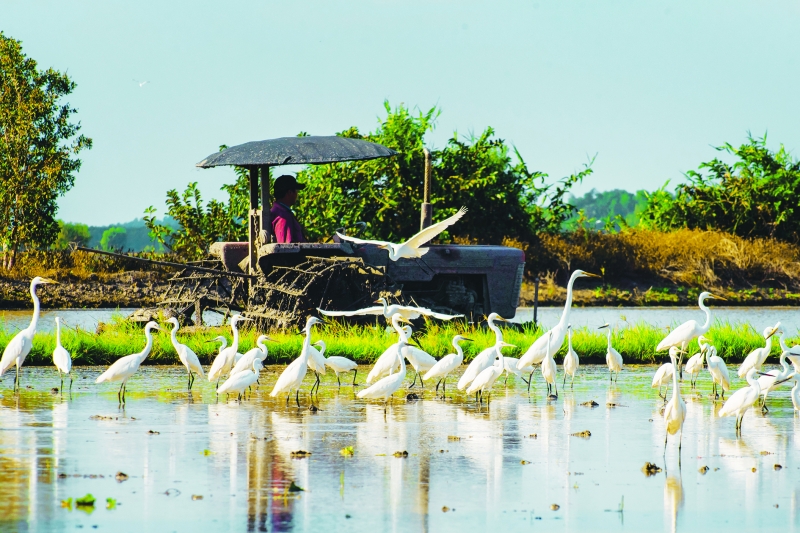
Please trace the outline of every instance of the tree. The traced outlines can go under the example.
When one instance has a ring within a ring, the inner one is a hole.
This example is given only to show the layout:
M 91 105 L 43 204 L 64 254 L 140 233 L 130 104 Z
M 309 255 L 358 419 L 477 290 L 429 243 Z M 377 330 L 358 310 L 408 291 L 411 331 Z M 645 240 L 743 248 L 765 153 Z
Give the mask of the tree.
M 59 229 L 59 233 L 53 246 L 55 249 L 64 250 L 68 248 L 71 243 L 75 243 L 80 246 L 88 246 L 91 236 L 88 226 L 84 224 L 76 223 L 68 223 L 58 220 Z
M 758 140 L 748 133 L 748 142 L 737 148 L 727 143 L 716 149 L 739 158 L 731 165 L 717 158 L 699 165 L 699 171 L 686 172 L 687 183 L 677 186 L 674 197 L 663 187 L 649 196 L 647 208 L 642 217 L 644 225 L 661 230 L 684 228 L 719 230 L 745 237 L 771 237 L 794 242 L 800 241 L 800 163 L 781 145 L 776 153 L 766 147 L 766 135 Z
M 38 70 L 36 62 L 23 54 L 20 41 L 7 37 L 0 31 L 0 243 L 3 249 L 3 266 L 7 269 L 13 268 L 16 253 L 20 248 L 49 247 L 57 238 L 59 231 L 56 200 L 74 185 L 74 176 L 82 164 L 76 154 L 91 147 L 92 140 L 78 133 L 81 124 L 71 122 L 71 117 L 77 112 L 67 103 L 61 103 L 61 99 L 72 93 L 76 86 L 67 75 L 51 68 L 43 71 Z
M 125 248 L 127 241 L 127 232 L 125 228 L 121 227 L 111 227 L 103 232 L 100 242 L 101 249 L 108 251 L 118 250 L 122 250 Z

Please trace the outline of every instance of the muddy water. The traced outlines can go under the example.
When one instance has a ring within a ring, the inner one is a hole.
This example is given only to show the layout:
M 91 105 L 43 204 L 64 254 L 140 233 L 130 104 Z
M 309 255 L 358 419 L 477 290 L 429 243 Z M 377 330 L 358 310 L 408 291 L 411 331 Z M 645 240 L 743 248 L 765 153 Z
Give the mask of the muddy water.
M 129 384 L 127 408 L 118 409 L 115 385 L 93 385 L 99 369 L 79 368 L 71 397 L 49 391 L 60 384 L 50 368 L 25 368 L 22 384 L 34 387 L 13 396 L 4 377 L 0 401 L 0 530 L 77 530 L 140 531 L 145 522 L 152 531 L 452 531 L 474 530 L 543 531 L 692 531 L 723 526 L 729 531 L 800 530 L 800 418 L 794 415 L 786 388 L 773 395 L 769 415 L 747 413 L 742 438 L 735 437 L 733 419 L 713 416 L 718 408 L 707 396 L 710 386 L 707 373 L 700 378 L 699 393 L 686 393 L 688 413 L 679 468 L 676 442 L 671 441 L 663 458 L 664 425 L 659 412 L 662 403 L 649 386 L 653 367 L 627 367 L 616 385 L 609 385 L 603 367 L 583 367 L 573 390 L 562 390 L 557 401 L 546 401 L 540 379 L 529 397 L 522 382 L 497 383 L 488 411 L 458 393 L 438 401 L 428 387 L 419 402 L 397 399 L 385 415 L 383 405 L 355 400 L 350 385 L 337 389 L 329 373 L 317 401 L 318 413 L 266 396 L 281 367 L 262 372 L 262 388 L 244 403 L 215 401 L 211 384 L 197 381 L 197 391 L 189 398 L 182 372 L 176 367 L 144 367 Z M 60 501 L 90 493 L 97 499 L 93 512 L 63 508 Z M 647 460 L 668 470 L 646 478 L 641 469 Z M 307 458 L 291 458 L 299 449 L 312 453 Z M 106 498 L 116 499 L 116 509 L 106 509 Z M 129 475 L 126 481 L 115 481 L 117 471 Z M 306 490 L 289 493 L 291 482 Z M 580 405 L 592 399 L 600 405 L 593 408 Z M 352 445 L 352 458 L 339 452 Z M 588 439 L 570 435 L 589 430 Z M 404 450 L 408 457 L 393 457 Z

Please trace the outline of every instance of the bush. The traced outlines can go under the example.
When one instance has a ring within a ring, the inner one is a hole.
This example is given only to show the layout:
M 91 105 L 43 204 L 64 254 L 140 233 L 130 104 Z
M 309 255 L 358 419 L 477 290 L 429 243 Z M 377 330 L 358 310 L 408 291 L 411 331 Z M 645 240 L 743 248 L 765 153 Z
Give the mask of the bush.
M 58 222 L 60 230 L 56 241 L 53 247 L 58 250 L 65 250 L 69 248 L 70 243 L 75 243 L 80 246 L 88 246 L 91 236 L 88 226 L 84 224 L 76 223 L 66 223 L 60 220 Z
M 120 250 L 124 250 L 127 240 L 127 232 L 125 228 L 119 227 L 111 227 L 104 232 L 101 238 L 100 245 L 103 250 L 107 251 Z

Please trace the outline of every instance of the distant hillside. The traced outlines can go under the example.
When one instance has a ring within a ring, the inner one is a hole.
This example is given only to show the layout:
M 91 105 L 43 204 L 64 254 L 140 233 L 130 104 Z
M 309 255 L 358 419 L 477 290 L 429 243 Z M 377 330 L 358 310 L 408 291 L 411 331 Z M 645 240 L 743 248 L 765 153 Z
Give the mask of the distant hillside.
M 149 248 L 159 251 L 163 251 L 161 245 L 150 238 L 149 231 L 146 227 L 143 219 L 133 219 L 133 221 L 105 226 L 89 226 L 90 239 L 89 240 L 89 247 L 96 248 L 101 248 L 101 241 L 105 232 L 113 228 L 122 228 L 125 232 L 115 232 L 116 239 L 113 243 L 115 248 L 120 248 L 126 251 L 139 252 Z M 176 228 L 178 227 L 178 223 L 170 217 L 165 217 L 160 223 Z

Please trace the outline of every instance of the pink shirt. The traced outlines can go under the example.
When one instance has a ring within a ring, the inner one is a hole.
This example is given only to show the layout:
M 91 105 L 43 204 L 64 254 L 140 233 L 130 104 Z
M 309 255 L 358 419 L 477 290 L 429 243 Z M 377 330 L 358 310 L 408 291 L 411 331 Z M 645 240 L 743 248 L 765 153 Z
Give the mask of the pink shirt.
M 276 243 L 298 243 L 307 242 L 300 224 L 289 207 L 277 201 L 273 205 L 270 211 L 271 213 L 273 232 L 276 238 Z

